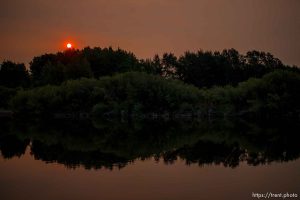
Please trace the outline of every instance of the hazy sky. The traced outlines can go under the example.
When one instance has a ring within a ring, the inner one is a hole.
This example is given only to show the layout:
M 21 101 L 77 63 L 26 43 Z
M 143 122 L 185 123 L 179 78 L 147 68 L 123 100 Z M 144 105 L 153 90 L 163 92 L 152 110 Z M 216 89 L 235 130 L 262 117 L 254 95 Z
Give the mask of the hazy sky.
M 9 59 L 20 62 L 29 62 L 33 56 L 49 52 L 55 52 L 63 50 L 66 41 L 73 41 L 77 49 L 87 46 L 96 46 L 105 47 L 109 46 L 118 47 L 134 52 L 140 58 L 152 57 L 155 53 L 172 52 L 179 55 L 188 50 L 221 50 L 225 48 L 235 48 L 242 53 L 252 49 L 267 51 L 272 53 L 288 64 L 295 64 L 300 66 L 300 0 L 51 0 L 0 0 L 0 60 Z

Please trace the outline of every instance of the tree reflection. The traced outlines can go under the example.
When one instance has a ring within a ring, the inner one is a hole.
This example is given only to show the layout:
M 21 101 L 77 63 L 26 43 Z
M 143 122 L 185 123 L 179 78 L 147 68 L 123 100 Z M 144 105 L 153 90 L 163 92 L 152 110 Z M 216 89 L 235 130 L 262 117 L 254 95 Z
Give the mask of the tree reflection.
M 17 122 L 2 121 L 0 131 L 0 149 L 3 158 L 10 158 L 23 155 L 27 146 L 30 146 L 30 151 L 34 158 L 48 163 L 53 162 L 62 164 L 69 168 L 76 168 L 81 166 L 87 169 L 121 169 L 131 162 L 153 158 L 158 161 L 162 159 L 165 164 L 171 164 L 180 159 L 184 160 L 187 165 L 196 164 L 200 166 L 211 165 L 221 165 L 235 169 L 242 161 L 253 166 L 275 162 L 285 162 L 299 158 L 300 154 L 297 142 L 297 133 L 293 130 L 299 130 L 298 122 L 254 122 L 220 120 L 218 121 L 141 121 L 131 122 L 109 121 L 51 121 Z
M 26 148 L 29 144 L 30 140 L 26 139 L 27 140 L 22 140 L 18 139 L 15 135 L 7 135 L 9 136 L 5 136 L 1 137 L 0 142 L 1 155 L 5 158 L 7 159 L 11 158 L 15 156 L 19 157 L 23 155 L 25 152 Z

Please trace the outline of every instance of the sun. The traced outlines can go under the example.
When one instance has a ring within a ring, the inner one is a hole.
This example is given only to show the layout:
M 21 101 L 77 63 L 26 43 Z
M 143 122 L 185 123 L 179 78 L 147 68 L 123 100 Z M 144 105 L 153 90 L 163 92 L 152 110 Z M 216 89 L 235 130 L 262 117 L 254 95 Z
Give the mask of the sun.
M 71 43 L 67 43 L 66 47 L 69 49 L 73 48 L 72 47 L 72 44 Z

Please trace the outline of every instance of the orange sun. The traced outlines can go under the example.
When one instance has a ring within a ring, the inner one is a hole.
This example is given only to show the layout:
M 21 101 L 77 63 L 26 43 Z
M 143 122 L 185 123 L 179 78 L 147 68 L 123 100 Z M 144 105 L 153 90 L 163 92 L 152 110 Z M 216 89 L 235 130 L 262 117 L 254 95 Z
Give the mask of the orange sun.
M 72 47 L 72 44 L 71 43 L 67 43 L 66 47 L 69 49 L 73 48 Z

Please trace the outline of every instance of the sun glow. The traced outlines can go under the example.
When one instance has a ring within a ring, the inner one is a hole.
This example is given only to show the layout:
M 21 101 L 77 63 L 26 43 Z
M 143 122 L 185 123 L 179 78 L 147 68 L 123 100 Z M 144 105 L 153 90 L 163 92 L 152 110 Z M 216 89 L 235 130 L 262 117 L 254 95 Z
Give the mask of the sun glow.
M 66 47 L 69 49 L 72 48 L 72 44 L 71 43 L 67 43 Z

